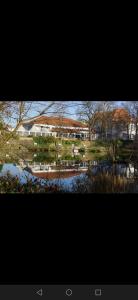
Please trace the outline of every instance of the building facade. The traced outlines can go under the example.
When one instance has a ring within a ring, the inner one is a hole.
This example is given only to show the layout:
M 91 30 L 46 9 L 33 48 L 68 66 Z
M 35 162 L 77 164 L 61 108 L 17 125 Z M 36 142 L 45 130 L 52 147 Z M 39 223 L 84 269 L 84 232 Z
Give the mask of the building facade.
M 51 136 L 56 137 L 71 138 L 75 138 L 88 139 L 89 137 L 89 132 L 88 127 L 84 124 L 78 121 L 70 119 L 64 118 L 54 117 L 50 117 L 40 116 L 38 117 L 23 121 L 17 130 L 17 134 L 21 136 L 45 136 L 43 137 Z
M 29 119 L 22 122 L 17 130 L 17 134 L 21 136 L 45 136 L 43 137 L 51 136 L 59 138 L 67 138 L 73 139 L 73 138 L 85 140 L 90 140 L 88 139 L 95 140 L 104 138 L 107 139 L 114 139 L 119 138 L 125 140 L 134 140 L 136 135 L 136 123 L 134 118 L 132 119 L 126 110 L 122 109 L 117 109 L 111 112 L 110 119 L 107 115 L 107 121 L 108 119 L 106 130 L 104 126 L 104 131 L 101 129 L 103 128 L 102 123 L 102 113 L 100 113 L 99 117 L 94 127 L 91 132 L 91 139 L 89 134 L 89 129 L 87 125 L 81 122 L 74 120 L 66 118 L 58 117 L 53 117 L 41 116 Z
M 133 118 L 129 115 L 128 111 L 122 108 L 118 108 L 110 112 L 101 113 L 97 113 L 97 120 L 94 127 L 95 131 L 97 133 L 99 140 L 100 138 L 109 139 L 115 139 L 130 140 L 134 140 L 136 135 L 136 120 L 133 116 Z

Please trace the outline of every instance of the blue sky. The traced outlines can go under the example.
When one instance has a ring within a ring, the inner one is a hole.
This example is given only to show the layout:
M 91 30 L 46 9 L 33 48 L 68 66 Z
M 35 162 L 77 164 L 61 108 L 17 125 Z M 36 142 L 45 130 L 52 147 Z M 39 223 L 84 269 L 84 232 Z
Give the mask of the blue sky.
M 75 103 L 75 107 L 73 102 L 71 105 L 71 102 L 70 104 L 68 100 L 67 102 L 68 106 L 67 111 L 68 113 L 65 115 L 71 118 L 76 117 L 76 116 L 75 112 L 77 108 L 76 104 L 76 100 Z M 36 116 L 38 114 L 34 108 L 31 113 L 31 116 Z M 52 112 L 50 115 L 54 115 Z M 45 102 L 43 101 L 41 101 L 43 103 L 44 102 L 45 105 Z M 77 101 L 78 103 L 81 101 Z M 53 111 L 53 109 L 50 110 Z M 64 102 L 65 104 L 65 101 Z
M 75 110 L 77 110 L 77 106 L 74 110 L 74 108 L 70 108 L 69 111 L 72 115 L 73 113 L 73 116 L 70 116 L 76 118 L 77 117 L 75 113 Z M 121 107 L 122 105 L 122 101 L 116 101 L 116 106 Z
M 65 114 L 66 117 L 71 118 L 77 119 L 78 116 L 77 116 L 75 112 L 77 111 L 77 102 L 79 105 L 80 101 L 71 101 L 69 102 L 71 103 L 67 102 L 69 106 L 70 103 L 70 107 L 68 109 L 68 114 Z M 28 117 L 33 117 L 37 115 L 38 115 L 38 111 L 37 111 L 34 109 L 32 109 L 31 113 L 29 113 Z M 121 101 L 116 101 L 116 105 L 118 106 L 121 106 Z M 11 125 L 14 126 L 14 122 L 12 120 Z M 44 104 L 45 104 L 44 101 L 39 101 L 40 104 L 40 102 Z M 41 103 L 39 108 L 40 108 L 41 111 Z M 52 115 L 54 115 L 54 113 L 49 114 Z M 36 103 L 36 101 L 33 102 Z

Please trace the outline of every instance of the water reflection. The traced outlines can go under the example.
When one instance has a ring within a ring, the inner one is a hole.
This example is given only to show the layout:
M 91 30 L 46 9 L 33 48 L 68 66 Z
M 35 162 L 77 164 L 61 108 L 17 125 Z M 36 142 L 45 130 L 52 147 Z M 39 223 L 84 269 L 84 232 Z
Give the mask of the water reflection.
M 122 163 L 124 164 L 118 163 L 114 164 L 110 163 L 107 161 L 108 162 L 103 162 L 98 164 L 98 165 L 91 168 L 89 168 L 88 172 L 84 175 L 83 181 L 78 178 L 73 182 L 72 190 L 77 193 L 138 193 L 138 164 L 133 162 L 129 163 Z
M 42 185 L 57 184 L 55 185 L 61 186 L 64 191 L 79 193 L 129 193 L 127 192 L 138 193 L 138 163 L 133 161 L 129 163 L 112 163 L 106 159 L 99 159 L 92 157 L 79 157 L 66 155 L 66 158 L 62 156 L 56 158 L 51 156 L 44 160 L 42 157 L 35 157 L 28 159 L 24 160 L 20 160 L 15 164 L 5 164 L 1 165 L 0 170 L 0 176 L 5 176 L 9 172 L 13 177 L 17 176 L 20 180 L 21 183 L 26 183 L 28 178 L 34 181 L 38 179 Z

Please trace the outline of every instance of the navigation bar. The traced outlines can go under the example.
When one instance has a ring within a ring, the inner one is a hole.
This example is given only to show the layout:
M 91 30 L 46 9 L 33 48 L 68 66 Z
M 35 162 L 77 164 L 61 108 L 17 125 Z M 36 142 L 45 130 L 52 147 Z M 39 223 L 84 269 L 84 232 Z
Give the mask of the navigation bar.
M 138 299 L 138 285 L 104 285 L 100 286 L 94 285 L 57 285 L 47 285 L 43 286 L 29 285 L 0 285 L 0 299 L 5 300 L 11 299 L 18 300 L 26 299 L 27 300 L 40 299 L 51 300 L 58 299 L 62 300 L 73 299 L 78 300 L 76 299 L 83 300 L 91 299 L 112 300 L 123 300 L 121 299 L 129 300 L 133 300 Z

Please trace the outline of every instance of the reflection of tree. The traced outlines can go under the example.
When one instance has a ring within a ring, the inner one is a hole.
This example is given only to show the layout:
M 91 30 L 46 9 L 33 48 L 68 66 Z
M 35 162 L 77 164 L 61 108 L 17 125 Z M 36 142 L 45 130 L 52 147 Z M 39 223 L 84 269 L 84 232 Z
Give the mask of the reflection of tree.
M 2 163 L 1 165 L 0 163 L 0 173 L 2 171 L 3 167 Z
M 137 159 L 134 163 L 134 178 L 137 178 L 138 180 L 138 161 Z
M 93 174 L 92 169 L 89 169 L 88 173 L 87 174 L 83 179 L 79 178 L 77 178 L 73 186 L 73 191 L 77 193 L 127 193 L 131 192 L 133 193 L 137 191 L 138 179 L 138 178 L 133 176 L 133 178 L 128 180 L 125 174 L 121 176 L 117 167 L 117 164 L 113 164 L 113 166 L 108 170 L 99 169 L 99 172 L 96 172 L 96 174 Z

